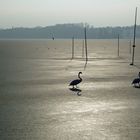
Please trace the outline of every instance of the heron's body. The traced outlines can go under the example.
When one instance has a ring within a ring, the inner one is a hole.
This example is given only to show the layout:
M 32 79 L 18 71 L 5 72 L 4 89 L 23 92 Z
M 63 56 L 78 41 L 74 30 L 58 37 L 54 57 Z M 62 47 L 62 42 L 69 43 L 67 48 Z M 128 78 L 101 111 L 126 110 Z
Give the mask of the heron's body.
M 82 72 L 79 72 L 78 74 L 78 78 L 80 78 L 72 81 L 71 82 L 69 85 L 69 86 L 73 86 L 74 89 L 74 86 L 76 86 L 80 83 L 82 82 L 82 77 L 81 79 L 80 74 L 82 74 Z
M 140 78 L 135 78 L 132 83 L 135 87 L 137 84 L 140 86 Z
M 77 80 L 74 80 L 69 84 L 73 86 L 78 84 L 82 81 L 79 79 L 75 79 Z

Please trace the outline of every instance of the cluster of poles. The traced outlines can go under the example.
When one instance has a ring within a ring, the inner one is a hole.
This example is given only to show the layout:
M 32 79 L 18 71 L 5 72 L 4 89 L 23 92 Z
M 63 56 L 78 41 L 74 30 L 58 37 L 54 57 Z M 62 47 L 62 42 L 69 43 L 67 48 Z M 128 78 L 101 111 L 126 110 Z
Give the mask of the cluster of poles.
M 135 52 L 136 42 L 136 32 L 137 18 L 137 8 L 136 6 L 135 14 L 135 18 L 134 29 L 133 44 L 133 46 L 130 39 L 130 46 L 129 44 L 130 48 L 129 52 L 131 53 L 131 46 L 133 48 L 132 53 L 132 63 L 131 61 L 130 65 L 134 65 Z M 83 58 L 84 55 L 84 47 L 85 45 L 85 49 L 86 61 L 87 64 L 88 59 L 87 44 L 87 34 L 86 27 L 85 25 L 84 32 L 85 40 L 83 40 L 82 56 Z M 118 49 L 117 54 L 118 52 L 118 58 L 120 54 L 120 37 L 118 33 Z M 72 60 L 74 57 L 74 36 L 72 39 Z
M 134 65 L 135 52 L 136 42 L 136 32 L 137 18 L 137 6 L 135 12 L 135 17 L 134 30 L 133 42 L 133 46 L 130 39 L 130 45 L 129 43 L 130 48 L 129 51 L 131 55 L 131 46 L 133 48 L 132 53 L 132 63 L 131 61 L 130 65 Z M 118 35 L 118 55 L 119 57 L 120 49 L 120 40 L 119 42 L 120 38 L 119 33 Z
M 88 55 L 87 42 L 87 30 L 85 25 L 84 30 L 84 37 L 82 49 L 82 57 L 84 57 L 84 51 L 85 49 L 86 62 L 87 64 L 88 59 Z M 74 35 L 72 38 L 72 59 L 74 59 Z M 85 48 L 84 49 L 84 47 L 85 47 Z
M 135 52 L 136 42 L 136 33 L 137 19 L 137 6 L 135 12 L 135 17 L 134 30 L 133 42 L 133 46 L 130 39 L 130 45 L 129 43 L 130 48 L 129 52 L 130 52 L 131 55 L 131 46 L 133 48 L 132 53 L 132 60 L 130 64 L 130 65 L 134 65 Z M 120 38 L 118 33 L 118 55 L 119 57 L 119 52 L 120 48 L 119 50 L 120 46 L 119 43 L 120 45 L 119 41 L 120 43 L 119 38 Z

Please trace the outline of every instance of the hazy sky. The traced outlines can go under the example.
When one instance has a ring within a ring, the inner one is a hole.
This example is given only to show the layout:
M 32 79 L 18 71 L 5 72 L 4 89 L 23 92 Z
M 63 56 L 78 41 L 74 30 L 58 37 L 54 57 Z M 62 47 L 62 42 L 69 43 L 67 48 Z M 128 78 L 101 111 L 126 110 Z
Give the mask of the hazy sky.
M 120 26 L 133 25 L 134 21 L 134 15 L 136 5 L 138 8 L 138 17 L 137 24 L 140 24 L 140 0 L 0 0 L 0 28 L 8 28 L 13 26 L 16 27 L 28 27 L 41 26 L 45 26 L 64 23 L 75 23 L 86 22 L 96 27 L 105 26 Z

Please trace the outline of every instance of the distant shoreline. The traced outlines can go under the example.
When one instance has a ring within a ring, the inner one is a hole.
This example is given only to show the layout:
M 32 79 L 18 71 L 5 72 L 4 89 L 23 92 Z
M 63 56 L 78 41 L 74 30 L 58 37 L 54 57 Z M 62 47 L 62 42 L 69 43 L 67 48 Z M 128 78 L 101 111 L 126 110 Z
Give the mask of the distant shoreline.
M 44 27 L 26 28 L 21 27 L 8 29 L 0 29 L 0 39 L 40 39 L 53 39 L 51 38 L 58 39 L 70 39 L 73 37 L 76 39 L 83 39 L 84 37 L 84 25 L 82 24 L 56 24 L 58 25 Z M 133 28 L 135 27 L 131 26 L 119 27 L 120 26 L 114 27 L 95 27 L 88 25 L 87 26 L 87 38 L 90 39 L 116 39 L 119 33 L 120 39 L 132 39 L 133 37 Z M 137 25 L 136 38 L 140 38 L 140 25 Z

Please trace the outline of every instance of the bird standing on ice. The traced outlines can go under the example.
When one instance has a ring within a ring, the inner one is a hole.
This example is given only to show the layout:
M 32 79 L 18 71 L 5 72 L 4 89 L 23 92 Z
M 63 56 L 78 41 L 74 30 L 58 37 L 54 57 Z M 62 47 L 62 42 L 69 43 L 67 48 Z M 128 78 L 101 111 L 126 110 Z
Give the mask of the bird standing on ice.
M 138 74 L 138 78 L 135 78 L 132 82 L 132 86 L 133 84 L 135 88 L 137 85 L 140 87 L 140 71 Z
M 82 77 L 81 79 L 80 74 L 82 74 L 82 72 L 79 72 L 78 74 L 78 78 L 80 79 L 73 80 L 69 85 L 69 86 L 73 86 L 73 89 L 75 85 L 77 89 L 77 85 L 82 82 Z
M 132 83 L 136 88 L 137 84 L 140 88 L 140 78 L 135 78 L 132 82 Z

